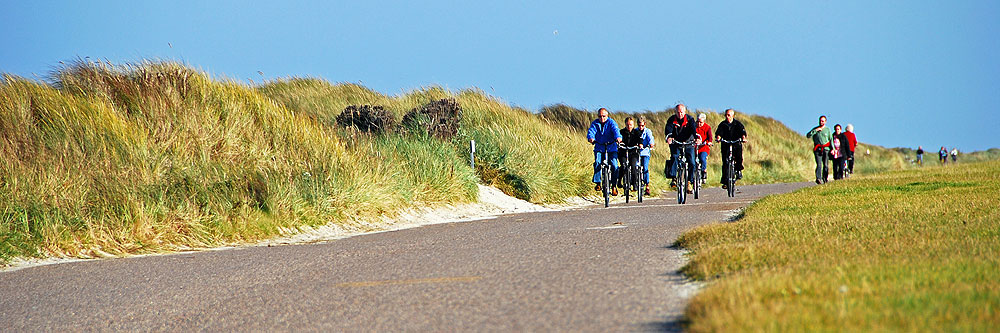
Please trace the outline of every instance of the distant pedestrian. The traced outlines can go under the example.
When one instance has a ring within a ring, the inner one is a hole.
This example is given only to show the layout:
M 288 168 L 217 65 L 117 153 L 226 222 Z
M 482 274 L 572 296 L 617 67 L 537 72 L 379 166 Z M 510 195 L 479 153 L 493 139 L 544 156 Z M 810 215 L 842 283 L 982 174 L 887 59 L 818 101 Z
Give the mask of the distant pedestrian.
M 847 131 L 843 134 L 847 140 L 848 148 L 846 157 L 848 162 L 848 173 L 853 174 L 854 163 L 855 161 L 855 156 L 854 152 L 857 145 L 857 140 L 854 131 L 854 126 L 851 124 L 847 124 L 845 130 Z
M 825 126 L 827 119 L 825 115 L 819 117 L 819 125 L 810 130 L 806 135 L 807 138 L 811 138 L 814 144 L 813 151 L 816 163 L 815 175 L 817 184 L 827 183 L 829 171 L 829 155 L 831 148 L 831 142 L 834 138 L 831 130 Z
M 942 165 L 947 163 L 948 149 L 947 151 L 946 147 L 942 146 L 938 153 L 939 153 L 939 161 Z
M 922 146 L 918 146 L 918 150 L 916 152 L 916 163 L 920 166 L 922 166 L 922 162 L 924 151 L 922 148 Z
M 957 157 L 959 153 L 957 149 L 958 148 L 953 148 L 951 151 L 952 162 L 957 162 Z

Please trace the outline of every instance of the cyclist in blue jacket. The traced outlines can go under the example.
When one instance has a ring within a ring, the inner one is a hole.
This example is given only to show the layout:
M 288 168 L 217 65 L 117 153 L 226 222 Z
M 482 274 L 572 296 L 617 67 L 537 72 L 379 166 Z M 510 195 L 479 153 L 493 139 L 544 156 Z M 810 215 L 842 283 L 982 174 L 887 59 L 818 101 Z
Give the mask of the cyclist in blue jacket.
M 607 108 L 600 108 L 598 111 L 599 118 L 593 121 L 588 129 L 587 138 L 588 142 L 594 144 L 594 156 L 595 156 L 593 181 L 595 184 L 595 190 L 600 192 L 600 165 L 604 158 L 605 148 L 607 151 L 607 158 L 612 170 L 611 180 L 618 179 L 619 167 L 617 150 L 618 144 L 622 142 L 622 138 L 619 127 L 614 120 L 610 118 Z M 612 184 L 612 196 L 618 196 L 617 188 Z

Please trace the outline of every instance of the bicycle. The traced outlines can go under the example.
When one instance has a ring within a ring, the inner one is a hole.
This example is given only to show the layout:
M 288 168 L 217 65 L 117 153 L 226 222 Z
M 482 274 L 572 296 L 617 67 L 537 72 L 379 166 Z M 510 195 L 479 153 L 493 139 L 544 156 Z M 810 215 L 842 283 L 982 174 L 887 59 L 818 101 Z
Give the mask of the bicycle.
M 694 140 L 686 142 L 675 142 L 680 152 L 677 160 L 673 162 L 676 170 L 675 179 L 675 183 L 677 186 L 677 193 L 678 203 L 682 204 L 686 203 L 687 195 L 686 191 L 687 185 L 690 181 L 689 169 L 686 150 L 690 146 L 692 150 L 695 145 Z M 700 177 L 696 175 L 695 177 Z
M 625 171 L 622 176 L 622 185 L 627 204 L 630 200 L 630 189 L 634 189 L 636 192 L 637 202 L 642 203 L 644 184 L 642 177 L 642 167 L 638 160 L 640 159 L 639 154 L 640 147 L 637 145 L 635 146 L 620 146 L 620 152 L 623 148 L 625 151 L 625 159 L 627 166 L 623 165 L 622 167 Z
M 726 188 L 729 197 L 735 197 L 735 183 L 736 179 L 735 170 L 735 162 L 733 158 L 733 147 L 730 147 L 727 157 L 723 159 L 723 173 L 728 176 L 723 178 L 723 184 Z M 737 144 L 742 145 L 743 139 L 732 141 L 719 138 L 718 142 L 736 145 Z
M 610 201 L 610 189 L 612 178 L 611 165 L 608 160 L 608 146 L 612 144 L 618 144 L 616 143 L 599 143 L 595 142 L 594 145 L 603 145 L 604 149 L 600 166 L 600 171 L 601 189 L 604 199 L 604 204 L 606 208 L 609 207 Z

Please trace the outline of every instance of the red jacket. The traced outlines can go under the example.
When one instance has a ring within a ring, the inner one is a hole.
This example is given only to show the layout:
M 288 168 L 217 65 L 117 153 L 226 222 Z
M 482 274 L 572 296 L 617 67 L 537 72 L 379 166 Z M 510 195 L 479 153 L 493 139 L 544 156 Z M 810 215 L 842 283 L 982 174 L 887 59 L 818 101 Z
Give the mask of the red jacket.
M 847 139 L 848 143 L 848 147 L 851 152 L 854 152 L 857 145 L 856 135 L 852 132 L 845 132 L 843 133 Z
M 698 151 L 699 155 L 702 151 L 707 153 L 710 152 L 710 147 L 705 143 L 713 142 L 712 131 L 710 126 L 706 122 L 701 126 L 696 128 L 696 133 L 701 136 L 703 141 L 703 145 L 699 146 Z

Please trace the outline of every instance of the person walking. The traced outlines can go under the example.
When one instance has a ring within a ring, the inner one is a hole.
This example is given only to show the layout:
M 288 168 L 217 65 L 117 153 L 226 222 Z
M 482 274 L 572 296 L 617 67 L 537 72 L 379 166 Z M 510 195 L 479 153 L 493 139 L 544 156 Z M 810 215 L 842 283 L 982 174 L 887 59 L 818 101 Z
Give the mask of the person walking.
M 854 163 L 855 161 L 855 156 L 854 152 L 857 145 L 857 140 L 854 132 L 854 128 L 853 124 L 846 124 L 844 135 L 847 141 L 847 145 L 846 156 L 848 163 L 848 175 L 853 174 Z
M 839 123 L 834 126 L 834 134 L 833 139 L 831 142 L 831 150 L 830 154 L 833 161 L 833 176 L 834 180 L 843 179 L 843 173 L 846 167 L 845 164 L 847 156 L 846 152 L 847 150 L 847 139 L 842 131 L 842 127 Z
M 707 161 L 710 151 L 710 147 L 713 142 L 711 126 L 706 123 L 707 115 L 704 113 L 700 113 L 698 117 L 696 129 L 696 133 L 702 138 L 702 144 L 698 146 L 697 154 L 700 165 L 701 180 L 702 184 L 706 184 L 707 172 Z
M 820 185 L 827 182 L 829 171 L 829 155 L 831 148 L 831 142 L 833 139 L 832 131 L 826 127 L 827 117 L 824 115 L 819 117 L 819 125 L 810 130 L 805 136 L 812 139 L 814 145 L 813 149 L 816 165 L 815 174 L 816 178 L 815 182 Z
M 918 146 L 918 148 L 916 152 L 916 163 L 919 165 L 917 166 L 922 166 L 922 162 L 924 151 L 922 148 L 922 146 Z
M 953 148 L 951 151 L 952 162 L 957 162 L 957 157 L 959 153 L 956 146 L 956 148 Z
M 939 163 L 943 165 L 947 163 L 947 159 L 948 153 L 946 147 L 942 146 L 938 153 L 939 153 Z

